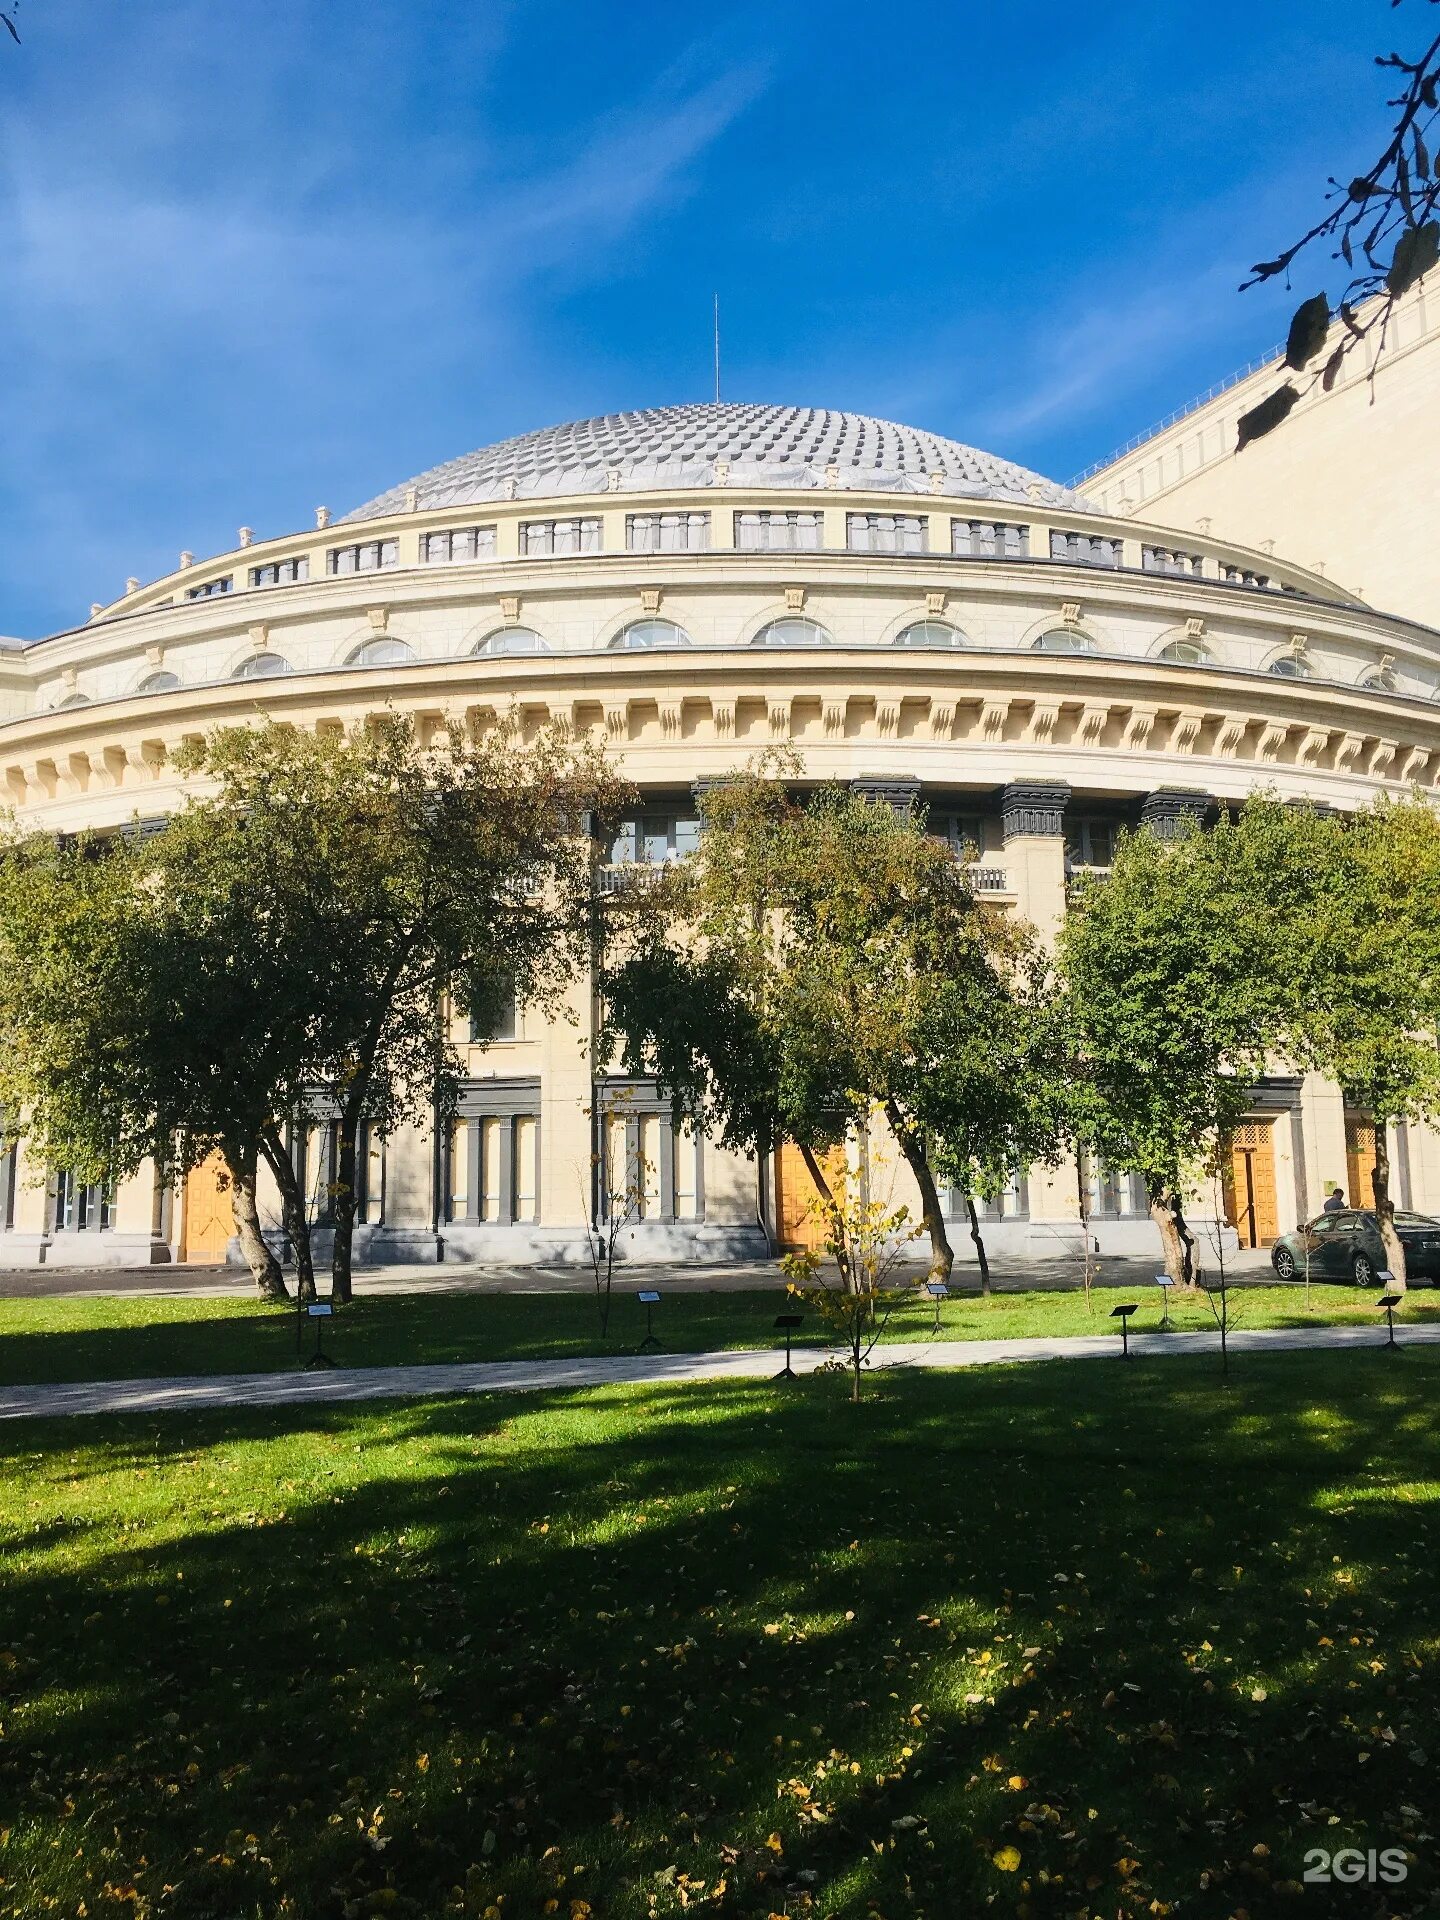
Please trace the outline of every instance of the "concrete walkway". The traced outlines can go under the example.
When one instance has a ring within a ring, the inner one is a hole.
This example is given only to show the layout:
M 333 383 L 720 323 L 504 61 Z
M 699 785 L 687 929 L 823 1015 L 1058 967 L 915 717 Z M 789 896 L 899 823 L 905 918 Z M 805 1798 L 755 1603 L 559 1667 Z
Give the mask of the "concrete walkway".
M 254 1297 L 253 1283 L 243 1271 L 218 1266 L 146 1266 L 137 1268 L 86 1268 L 46 1267 L 0 1270 L 0 1298 L 52 1298 L 76 1296 Z M 441 1264 L 356 1269 L 353 1282 L 357 1297 L 436 1293 L 591 1293 L 594 1285 L 590 1270 L 578 1266 Z M 628 1262 L 616 1267 L 616 1290 L 648 1286 L 679 1292 L 720 1292 L 777 1288 L 783 1283 L 776 1260 L 759 1260 L 721 1264 L 674 1263 L 657 1267 Z M 999 1257 L 993 1264 L 993 1282 L 996 1292 L 1080 1290 L 1084 1280 L 1079 1257 L 1064 1253 L 1025 1259 Z M 1091 1283 L 1102 1288 L 1152 1287 L 1159 1259 L 1111 1255 L 1098 1259 Z M 1268 1249 L 1233 1254 L 1227 1264 L 1236 1286 L 1274 1281 Z M 978 1269 L 961 1250 L 951 1282 L 956 1293 L 979 1291 Z M 328 1277 L 323 1271 L 317 1276 L 322 1295 L 328 1290 Z M 923 1261 L 914 1267 L 913 1278 L 924 1273 Z
M 80 1414 L 190 1412 L 214 1408 L 317 1405 L 373 1399 L 495 1392 L 521 1392 L 633 1383 L 661 1384 L 774 1377 L 781 1359 L 775 1350 L 735 1350 L 703 1353 L 364 1368 L 359 1369 L 0 1387 L 0 1419 Z M 887 1344 L 876 1348 L 871 1370 L 956 1368 L 1062 1359 L 1119 1359 L 1121 1344 L 1115 1335 Z M 1378 1326 L 1237 1331 L 1229 1337 L 1233 1355 L 1301 1349 L 1380 1348 L 1386 1339 L 1383 1322 Z M 1133 1334 L 1129 1344 L 1133 1357 L 1218 1354 L 1219 1334 Z M 1440 1325 L 1397 1327 L 1397 1345 L 1440 1344 Z M 834 1353 L 809 1347 L 793 1354 L 795 1372 L 808 1375 Z

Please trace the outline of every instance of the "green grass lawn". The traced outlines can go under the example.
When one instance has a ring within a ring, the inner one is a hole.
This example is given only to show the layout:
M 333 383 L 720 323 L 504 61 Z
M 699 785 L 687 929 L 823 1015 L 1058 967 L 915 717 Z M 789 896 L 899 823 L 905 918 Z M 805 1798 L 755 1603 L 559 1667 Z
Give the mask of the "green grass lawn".
M 0 1300 L 0 1383 L 13 1384 L 277 1370 L 296 1366 L 296 1315 L 240 1298 L 90 1297 Z M 644 1333 L 644 1313 L 631 1282 L 616 1294 L 608 1337 L 602 1339 L 596 1305 L 588 1294 L 491 1295 L 444 1293 L 360 1297 L 325 1326 L 326 1349 L 344 1366 L 505 1359 L 554 1359 L 635 1351 Z M 1107 1288 L 1088 1305 L 1083 1295 L 1036 1292 L 953 1298 L 941 1306 L 941 1338 L 960 1339 L 1114 1333 L 1109 1308 L 1124 1296 Z M 656 1330 L 671 1353 L 774 1345 L 773 1320 L 784 1303 L 778 1283 L 774 1290 L 666 1294 L 657 1312 Z M 1233 1325 L 1246 1328 L 1377 1321 L 1371 1293 L 1316 1283 L 1307 1300 L 1304 1287 L 1262 1286 L 1232 1294 Z M 884 1329 L 886 1339 L 926 1339 L 934 1326 L 933 1304 L 921 1293 L 908 1296 Z M 1214 1320 L 1204 1296 L 1176 1302 L 1172 1317 L 1180 1330 L 1213 1330 Z M 1408 1296 L 1401 1320 L 1440 1322 L 1440 1292 L 1417 1289 Z M 1141 1291 L 1135 1331 L 1158 1326 L 1159 1308 L 1153 1287 Z M 813 1316 L 799 1343 L 819 1344 L 824 1336 Z M 313 1351 L 313 1327 L 302 1327 L 303 1353 Z
M 930 1916 L 1412 1914 L 1436 1911 L 1436 1525 L 1440 1352 L 1247 1356 L 1226 1390 L 1210 1357 L 1128 1368 L 1062 1364 L 874 1380 L 855 1409 L 841 1381 L 643 1389 L 177 1418 L 18 1423 L 0 1429 L 0 1914 L 239 1920 L 465 1915 L 477 1920 Z M 1300 1887 L 1307 1848 L 1407 1848 L 1403 1888 Z

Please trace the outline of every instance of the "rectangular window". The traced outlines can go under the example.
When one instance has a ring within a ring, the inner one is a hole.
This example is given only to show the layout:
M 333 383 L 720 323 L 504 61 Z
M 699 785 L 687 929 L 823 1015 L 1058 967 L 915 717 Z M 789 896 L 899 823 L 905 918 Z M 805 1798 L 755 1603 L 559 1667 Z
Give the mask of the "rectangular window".
M 645 864 L 652 865 L 666 864 L 684 858 L 699 846 L 700 818 L 692 815 L 646 814 L 620 823 L 610 854 L 610 864 L 615 865 Z
M 1030 530 L 1028 525 L 954 518 L 951 522 L 951 550 L 954 555 L 964 557 L 1009 559 L 1028 557 L 1030 546 Z
M 113 1229 L 115 1209 L 113 1188 L 108 1182 L 83 1184 L 69 1169 L 57 1172 L 55 1190 L 55 1230 L 61 1232 L 105 1231 Z
M 700 1142 L 685 1127 L 683 1122 L 672 1122 L 671 1150 L 674 1162 L 674 1211 L 677 1219 L 696 1219 L 699 1215 L 699 1161 Z
M 255 566 L 250 571 L 250 583 L 252 587 L 263 587 L 306 582 L 309 577 L 309 559 L 307 554 Z
M 519 1010 L 513 990 L 500 1008 L 488 1032 L 482 1030 L 481 1024 L 473 1014 L 470 1019 L 470 1040 L 472 1044 L 485 1044 L 514 1041 L 521 1038 Z
M 493 559 L 496 555 L 497 530 L 494 524 L 426 533 L 421 540 L 421 559 L 423 564 L 441 564 Z
M 520 530 L 520 551 L 523 556 L 558 556 L 600 552 L 602 548 L 602 523 L 599 517 L 578 516 L 522 523 Z
M 1052 560 L 1102 567 L 1119 567 L 1122 562 L 1122 541 L 1117 538 L 1052 528 L 1050 535 L 1050 556 Z
M 233 590 L 233 576 L 224 576 L 187 589 L 186 598 L 191 601 L 228 594 Z
M 1192 553 L 1148 545 L 1142 546 L 1142 570 L 1169 575 L 1189 577 L 1200 577 L 1203 570 L 1203 556 Z
M 328 572 L 333 575 L 346 575 L 390 568 L 398 565 L 398 540 L 392 538 L 358 543 L 330 549 L 327 556 Z
M 944 839 L 957 855 L 963 854 L 970 859 L 983 859 L 987 844 L 986 822 L 980 815 L 940 812 L 929 815 L 929 831 L 937 837 Z
M 1072 868 L 1109 868 L 1113 863 L 1116 837 L 1119 823 L 1101 818 L 1067 817 L 1065 825 L 1066 864 Z
M 735 547 L 744 550 L 815 551 L 821 549 L 823 541 L 823 513 L 819 511 L 755 511 L 736 513 L 734 517 Z
M 531 1224 L 538 1220 L 538 1145 L 539 1123 L 534 1116 L 517 1116 L 513 1123 L 513 1167 L 514 1195 L 513 1216 L 516 1222 Z
M 671 513 L 639 513 L 626 515 L 627 549 L 637 552 L 664 552 L 707 551 L 710 547 L 710 516 L 708 512 L 675 512 Z
M 847 515 L 847 546 L 851 551 L 890 554 L 921 554 L 928 550 L 928 521 L 926 516 L 894 514 L 865 513 Z

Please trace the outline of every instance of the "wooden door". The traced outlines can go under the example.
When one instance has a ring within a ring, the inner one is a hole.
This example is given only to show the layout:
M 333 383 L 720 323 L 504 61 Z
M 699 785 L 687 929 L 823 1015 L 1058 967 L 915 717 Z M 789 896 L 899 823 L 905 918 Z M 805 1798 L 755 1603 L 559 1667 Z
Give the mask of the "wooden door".
M 220 1264 L 225 1260 L 228 1243 L 235 1232 L 230 1191 L 222 1157 L 216 1152 L 191 1170 L 185 1184 L 180 1258 L 183 1262 L 197 1264 Z
M 1347 1114 L 1345 1122 L 1347 1181 L 1346 1200 L 1349 1207 L 1369 1211 L 1374 1205 L 1373 1173 L 1376 1159 L 1376 1136 L 1374 1122 L 1359 1116 Z
M 818 1199 L 818 1192 L 798 1147 L 786 1141 L 775 1155 L 775 1213 L 777 1237 L 782 1249 L 795 1250 L 822 1246 L 825 1239 L 825 1224 L 814 1204 Z M 839 1145 L 818 1156 L 822 1170 L 833 1193 L 839 1198 L 837 1183 L 843 1183 L 847 1173 L 848 1159 L 845 1147 Z
M 1237 1128 L 1230 1141 L 1223 1182 L 1227 1212 L 1243 1247 L 1256 1248 L 1271 1244 L 1278 1232 L 1273 1134 L 1273 1121 L 1247 1121 Z

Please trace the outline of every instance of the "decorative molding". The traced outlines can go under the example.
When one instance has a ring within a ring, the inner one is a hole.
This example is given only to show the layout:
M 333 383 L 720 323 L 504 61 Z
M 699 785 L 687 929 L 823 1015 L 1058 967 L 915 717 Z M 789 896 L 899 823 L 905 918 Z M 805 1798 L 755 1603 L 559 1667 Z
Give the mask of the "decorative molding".
M 1026 731 L 1025 738 L 1028 743 L 1044 745 L 1051 742 L 1059 719 L 1060 706 L 1058 702 L 1038 702 L 1034 705 Z
M 926 616 L 932 618 L 938 618 L 945 614 L 948 602 L 948 593 L 944 590 L 927 591 L 926 598 Z
M 1109 706 L 1096 703 L 1087 703 L 1082 709 L 1076 731 L 1076 740 L 1087 746 L 1095 746 L 1099 744 L 1109 718 Z
M 791 729 L 791 699 L 787 696 L 769 696 L 766 701 L 769 730 L 772 739 L 783 740 L 790 737 Z
M 387 631 L 388 609 L 382 605 L 367 609 L 367 615 L 370 627 L 377 634 L 383 635 Z
M 519 620 L 521 603 L 519 595 L 502 595 L 499 602 L 502 621 L 507 624 L 516 624 Z
M 985 740 L 998 742 L 1002 738 L 1009 714 L 1010 702 L 1008 698 L 988 699 L 982 705 L 978 731 Z
M 876 699 L 876 730 L 881 739 L 893 739 L 897 736 L 900 712 L 900 704 L 898 700 Z
M 1003 790 L 1001 804 L 1003 837 L 1006 842 L 1020 837 L 1062 837 L 1065 808 L 1071 797 L 1072 790 L 1068 783 L 1012 783 Z
M 1331 729 L 1313 727 L 1308 729 L 1300 745 L 1296 761 L 1303 765 L 1314 765 L 1320 758 L 1331 739 Z
M 1194 752 L 1205 717 L 1201 711 L 1196 709 L 1184 709 L 1177 715 L 1169 747 L 1175 752 L 1188 754 Z
M 1198 642 L 1204 638 L 1206 630 L 1206 624 L 1204 616 L 1188 616 L 1184 623 L 1184 631 L 1187 639 Z
M 1264 725 L 1257 747 L 1257 759 L 1267 763 L 1272 763 L 1276 760 L 1280 750 L 1288 737 L 1289 727 L 1284 723 L 1270 721 Z
M 1147 795 L 1141 807 L 1141 824 L 1150 827 L 1161 839 L 1175 839 L 1183 822 L 1188 819 L 1202 822 L 1213 803 L 1211 794 L 1201 790 L 1161 788 Z
M 641 588 L 640 595 L 640 600 L 642 612 L 648 615 L 654 615 L 659 613 L 663 596 L 661 588 L 657 587 Z
M 956 711 L 954 702 L 946 700 L 936 700 L 932 698 L 929 710 L 928 721 L 930 737 L 935 740 L 948 740 L 952 738 Z
M 1080 623 L 1081 615 L 1081 603 L 1070 601 L 1062 602 L 1060 609 L 1062 624 L 1069 626 L 1075 626 Z
M 659 718 L 662 735 L 666 740 L 678 740 L 682 730 L 683 708 L 681 700 L 659 702 Z
M 253 649 L 257 652 L 265 651 L 268 647 L 269 641 L 269 626 L 267 622 L 262 621 L 250 625 L 248 629 L 248 640 Z
M 610 705 L 605 708 L 605 726 L 607 734 L 612 740 L 624 740 L 628 733 L 628 705 Z
M 711 698 L 712 720 L 717 737 L 721 739 L 732 739 L 735 733 L 736 715 L 736 706 L 734 700 Z
M 1124 745 L 1131 750 L 1142 750 L 1147 746 L 1158 716 L 1158 709 L 1148 706 L 1137 706 L 1132 708 L 1124 729 Z
M 799 585 L 789 585 L 784 588 L 784 602 L 786 610 L 790 612 L 799 612 L 803 610 L 806 602 L 806 587 Z
M 869 803 L 886 806 L 898 816 L 912 811 L 921 794 L 921 783 L 918 778 L 905 776 L 886 778 L 861 777 L 850 780 L 850 792 Z
M 843 737 L 849 703 L 843 698 L 829 698 L 822 703 L 822 723 L 826 735 L 832 737 Z
M 1231 759 L 1236 758 L 1248 732 L 1249 716 L 1231 714 L 1224 718 L 1218 731 L 1215 744 L 1216 757 Z
M 1334 764 L 1337 770 L 1349 770 L 1356 766 L 1367 744 L 1366 736 L 1356 732 L 1347 732 L 1343 737 L 1336 751 Z

